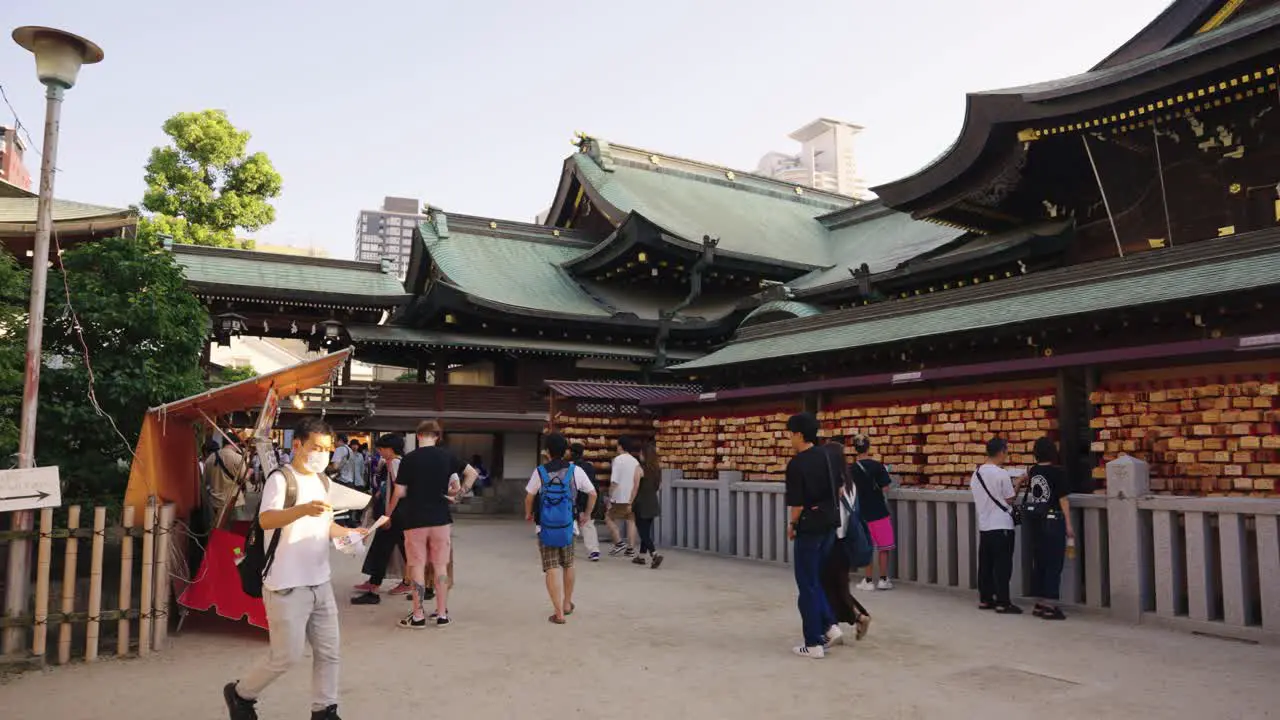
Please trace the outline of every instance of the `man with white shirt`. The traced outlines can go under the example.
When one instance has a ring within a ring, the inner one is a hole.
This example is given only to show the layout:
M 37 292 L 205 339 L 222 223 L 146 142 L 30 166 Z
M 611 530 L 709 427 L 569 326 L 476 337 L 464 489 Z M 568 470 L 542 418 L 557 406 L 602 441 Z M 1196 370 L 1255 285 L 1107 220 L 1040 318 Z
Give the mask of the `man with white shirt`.
M 339 627 L 337 606 L 331 585 L 330 556 L 331 540 L 353 532 L 367 535 L 367 530 L 350 530 L 335 524 L 329 498 L 329 480 L 324 474 L 330 463 L 334 437 L 329 426 L 318 418 L 306 418 L 293 431 L 291 464 L 274 471 L 265 482 L 258 521 L 265 532 L 264 541 L 270 549 L 276 534 L 280 534 L 263 580 L 263 599 L 269 624 L 270 653 L 238 681 L 227 684 L 223 692 L 231 720 L 257 720 L 255 702 L 263 691 L 302 658 L 307 643 L 313 652 L 312 699 L 312 720 L 341 720 L 337 714 L 339 662 Z
M 583 524 L 593 522 L 590 517 L 596 501 L 596 491 L 583 469 L 564 459 L 570 447 L 564 436 L 558 433 L 546 435 L 544 442 L 549 461 L 534 470 L 526 487 L 525 518 L 539 526 L 538 543 L 547 590 L 555 612 L 547 619 L 554 624 L 563 625 L 575 609 L 572 600 L 575 584 L 574 559 L 574 539 L 579 533 Z M 576 500 L 579 493 L 587 494 L 587 504 L 582 516 L 576 512 Z M 553 515 L 558 516 L 558 521 L 550 519 Z
M 987 461 L 976 470 L 970 482 L 980 533 L 978 571 L 979 579 L 980 609 L 992 609 L 1001 614 L 1021 614 L 1022 610 L 1011 602 L 1009 588 L 1013 565 L 1015 526 L 1011 510 L 1016 494 L 1010 473 L 1002 467 L 1007 458 L 1007 442 L 1000 438 L 993 438 L 986 443 Z
M 615 543 L 609 554 L 615 556 L 624 552 L 627 557 L 635 557 L 635 548 L 638 543 L 638 532 L 632 508 L 643 472 L 637 456 L 641 448 L 639 440 L 629 436 L 624 436 L 619 439 L 619 453 L 614 459 L 611 466 L 610 503 L 606 517 L 606 525 L 610 530 Z M 622 530 L 617 526 L 618 521 L 623 524 Z M 626 533 L 626 539 L 621 535 L 624 529 Z

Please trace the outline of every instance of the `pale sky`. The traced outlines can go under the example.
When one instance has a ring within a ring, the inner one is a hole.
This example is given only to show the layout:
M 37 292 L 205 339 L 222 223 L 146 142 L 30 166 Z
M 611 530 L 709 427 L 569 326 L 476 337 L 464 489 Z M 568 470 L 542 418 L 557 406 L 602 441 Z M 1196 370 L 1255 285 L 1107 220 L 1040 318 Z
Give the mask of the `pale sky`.
M 143 166 L 151 148 L 164 140 L 160 124 L 175 112 L 219 108 L 253 135 L 249 149 L 266 151 L 285 180 L 275 224 L 256 235 L 260 242 L 322 247 L 335 257 L 352 257 L 357 214 L 389 195 L 413 196 L 452 212 L 530 221 L 551 203 L 570 140 L 578 130 L 623 144 L 748 170 L 769 150 L 796 151 L 787 134 L 821 115 L 864 125 L 855 154 L 862 175 L 874 185 L 911 173 L 943 152 L 962 125 L 965 92 L 1025 84 L 1083 72 L 1153 19 L 1169 0 L 893 0 L 686 0 L 436 1 L 234 0 L 200 3 L 129 0 L 3 0 L 4 33 L 24 24 L 56 26 L 88 37 L 105 48 L 105 62 L 84 68 L 63 109 L 57 196 L 118 207 L 141 201 Z M 37 142 L 43 121 L 43 99 L 30 54 L 0 36 L 0 83 Z M 28 167 L 35 176 L 40 159 L 29 152 Z M 0 105 L 0 122 L 12 124 L 9 109 Z

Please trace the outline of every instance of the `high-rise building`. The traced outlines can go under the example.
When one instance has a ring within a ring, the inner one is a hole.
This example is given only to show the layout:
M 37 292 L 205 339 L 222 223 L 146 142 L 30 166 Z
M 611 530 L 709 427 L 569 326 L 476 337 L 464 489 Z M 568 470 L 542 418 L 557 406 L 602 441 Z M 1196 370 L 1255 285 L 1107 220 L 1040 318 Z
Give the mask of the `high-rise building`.
M 26 146 L 15 127 L 0 126 L 0 180 L 29 191 L 32 184 L 31 177 L 25 165 L 23 156 Z
M 396 275 L 403 281 L 408 268 L 414 228 L 426 218 L 421 213 L 421 203 L 418 199 L 386 196 L 380 210 L 361 210 L 356 231 L 355 260 L 376 262 L 386 258 L 390 261 Z
M 761 159 L 756 172 L 761 175 L 800 185 L 853 197 L 864 198 L 867 194 L 867 184 L 857 175 L 854 153 L 854 137 L 864 128 L 850 123 L 820 117 L 788 136 L 801 144 L 801 152 L 793 155 L 775 151 L 768 153 Z

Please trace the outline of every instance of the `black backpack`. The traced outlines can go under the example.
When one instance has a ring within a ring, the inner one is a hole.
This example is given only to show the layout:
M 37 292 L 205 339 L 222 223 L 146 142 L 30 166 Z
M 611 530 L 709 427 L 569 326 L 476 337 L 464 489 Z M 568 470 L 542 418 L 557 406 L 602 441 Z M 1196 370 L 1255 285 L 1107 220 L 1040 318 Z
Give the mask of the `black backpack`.
M 237 568 L 244 593 L 250 597 L 261 598 L 263 593 L 263 581 L 270 569 L 280 540 L 280 531 L 278 529 L 268 546 L 265 542 L 265 532 L 261 526 L 259 518 L 256 515 L 245 537 L 243 553 L 237 564 Z M 296 505 L 297 495 L 297 479 L 291 467 L 284 465 L 277 470 L 284 475 L 286 483 L 284 510 Z

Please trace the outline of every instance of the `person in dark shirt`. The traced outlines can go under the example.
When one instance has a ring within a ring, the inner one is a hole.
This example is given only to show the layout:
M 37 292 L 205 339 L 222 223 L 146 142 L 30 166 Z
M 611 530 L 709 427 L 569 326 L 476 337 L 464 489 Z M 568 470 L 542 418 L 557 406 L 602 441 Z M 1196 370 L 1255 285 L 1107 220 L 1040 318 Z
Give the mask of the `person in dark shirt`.
M 1061 620 L 1066 618 L 1059 605 L 1061 576 L 1068 544 L 1074 546 L 1074 531 L 1071 524 L 1069 502 L 1070 484 L 1065 469 L 1059 465 L 1057 447 L 1051 438 L 1043 437 L 1035 442 L 1033 452 L 1037 463 L 1028 470 L 1023 503 L 1027 534 L 1031 542 L 1032 565 L 1031 570 L 1031 596 L 1037 600 L 1033 614 L 1047 620 Z
M 593 562 L 598 562 L 601 556 L 599 544 L 598 531 L 594 519 L 586 515 L 589 502 L 590 494 L 579 492 L 576 497 L 576 512 L 579 517 L 581 533 L 588 552 L 589 559 Z M 580 441 L 570 444 L 570 460 L 583 472 L 596 490 L 599 498 L 599 486 L 594 468 L 590 461 L 584 459 L 585 447 Z M 535 508 L 539 505 L 535 501 Z
M 788 463 L 786 472 L 785 499 L 789 514 L 788 537 L 793 543 L 792 560 L 799 596 L 798 607 L 802 621 L 804 642 L 792 650 L 797 656 L 808 658 L 824 658 L 827 644 L 837 641 L 842 635 L 823 588 L 822 573 L 834 545 L 839 518 L 835 494 L 836 482 L 827 453 L 817 446 L 819 423 L 812 413 L 801 413 L 788 418 L 787 429 L 796 454 Z
M 438 422 L 430 420 L 420 423 L 417 429 L 418 448 L 401 460 L 391 511 L 405 530 L 405 548 L 410 579 L 413 586 L 413 612 L 399 623 L 401 627 L 417 629 L 428 626 L 422 604 L 426 591 L 426 565 L 429 559 L 434 571 L 436 610 L 432 618 L 432 623 L 441 626 L 450 624 L 447 608 L 448 591 L 451 581 L 448 568 L 451 551 L 451 506 L 461 494 L 470 490 L 479 474 L 473 467 L 463 462 L 449 449 L 440 445 L 442 430 Z M 451 479 L 455 474 L 462 478 L 460 483 Z
M 894 530 L 884 491 L 891 485 L 892 481 L 886 466 L 870 456 L 871 444 L 870 437 L 859 433 L 850 440 L 857 455 L 850 468 L 860 501 L 861 514 L 867 525 L 874 546 L 878 552 L 880 575 L 878 584 L 873 582 L 873 567 L 869 565 L 864 569 L 864 577 L 857 589 L 866 591 L 892 589 L 893 585 L 888 576 L 889 556 L 896 544 Z

